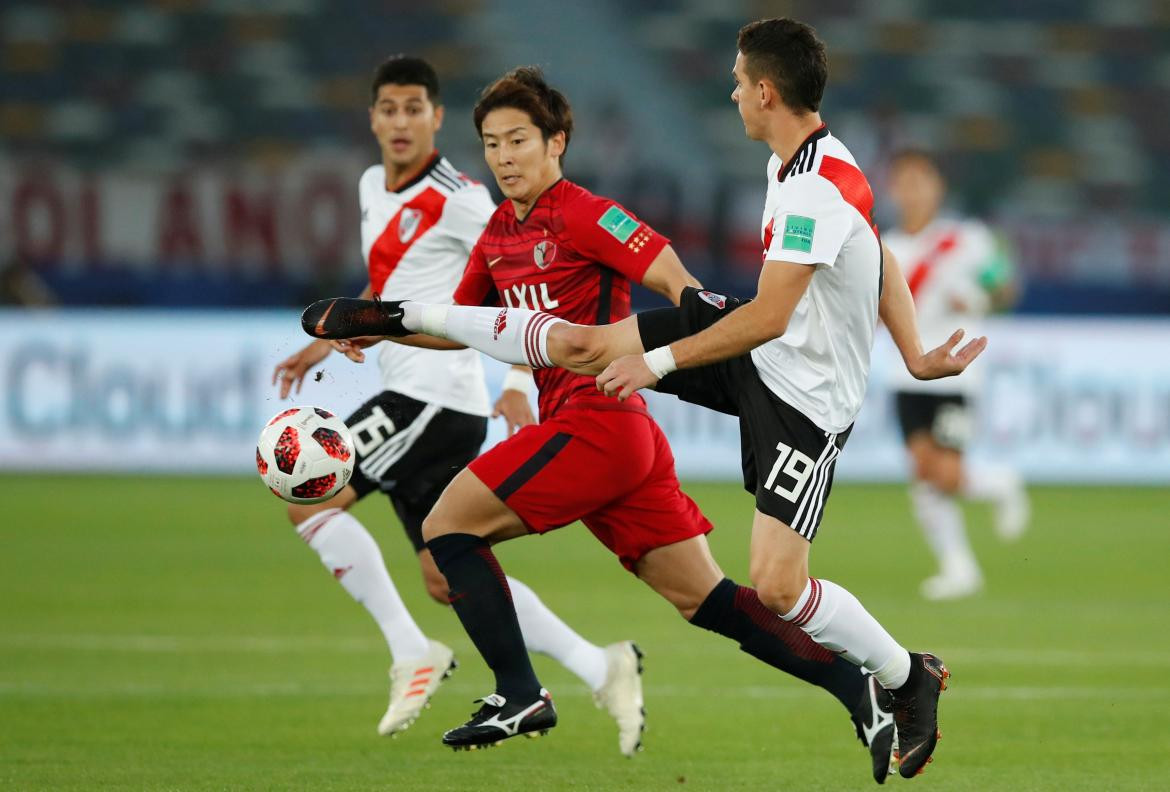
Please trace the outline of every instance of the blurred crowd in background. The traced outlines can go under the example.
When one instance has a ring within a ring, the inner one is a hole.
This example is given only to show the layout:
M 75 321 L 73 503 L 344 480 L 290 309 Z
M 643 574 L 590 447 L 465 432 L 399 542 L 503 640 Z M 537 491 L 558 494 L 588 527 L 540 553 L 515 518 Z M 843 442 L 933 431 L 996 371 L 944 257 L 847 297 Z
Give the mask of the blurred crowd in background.
M 567 177 L 620 200 L 672 238 L 688 266 L 711 288 L 752 294 L 760 263 L 759 217 L 767 150 L 747 139 L 730 99 L 736 30 L 754 17 L 789 15 L 814 24 L 830 50 L 830 80 L 821 113 L 856 155 L 876 191 L 880 226 L 895 222 L 883 195 L 888 158 L 907 145 L 934 152 L 948 177 L 952 210 L 982 217 L 997 231 L 1014 260 L 1023 285 L 1017 311 L 1028 313 L 1170 314 L 1170 1 L 1166 0 L 882 0 L 722 0 L 656 0 L 547 3 L 540 0 L 153 0 L 8 0 L 0 11 L 0 299 L 3 303 L 172 307 L 294 306 L 327 294 L 359 291 L 365 279 L 358 240 L 357 176 L 379 157 L 366 120 L 371 72 L 387 55 L 402 52 L 426 57 L 439 69 L 447 115 L 439 145 L 456 166 L 491 185 L 469 112 L 481 87 L 513 65 L 536 63 L 572 100 L 577 124 L 566 162 Z

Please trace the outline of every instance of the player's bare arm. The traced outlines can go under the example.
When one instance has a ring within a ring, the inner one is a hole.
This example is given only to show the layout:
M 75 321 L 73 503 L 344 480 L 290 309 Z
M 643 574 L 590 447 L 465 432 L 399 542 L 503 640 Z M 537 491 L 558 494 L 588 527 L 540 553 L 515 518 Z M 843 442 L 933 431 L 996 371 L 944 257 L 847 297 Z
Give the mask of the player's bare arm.
M 689 287 L 702 288 L 701 284 L 685 267 L 671 245 L 666 245 L 646 270 L 641 282 L 641 285 L 667 298 L 673 305 L 678 306 L 684 288 Z
M 908 371 L 917 379 L 928 380 L 958 375 L 987 347 L 987 337 L 977 337 L 956 351 L 955 349 L 964 336 L 963 329 L 957 329 L 942 345 L 923 353 L 912 295 L 895 256 L 883 244 L 884 264 L 884 287 L 879 303 L 879 313 L 903 359 Z
M 806 265 L 777 261 L 766 261 L 761 274 L 757 297 L 723 319 L 697 334 L 680 340 L 661 350 L 650 350 L 645 355 L 629 354 L 612 362 L 597 378 L 598 388 L 623 400 L 641 388 L 653 386 L 665 373 L 680 368 L 692 368 L 741 355 L 784 334 L 792 314 L 812 279 L 815 268 Z

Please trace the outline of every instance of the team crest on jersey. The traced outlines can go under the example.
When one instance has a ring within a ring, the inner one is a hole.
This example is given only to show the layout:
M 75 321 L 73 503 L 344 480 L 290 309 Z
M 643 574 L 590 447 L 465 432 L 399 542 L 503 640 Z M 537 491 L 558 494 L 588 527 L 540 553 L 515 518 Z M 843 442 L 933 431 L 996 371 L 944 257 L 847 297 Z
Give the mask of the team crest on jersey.
M 398 235 L 401 243 L 406 243 L 414 236 L 418 229 L 421 217 L 421 212 L 417 209 L 407 207 L 402 210 L 399 221 L 398 230 Z
M 726 305 L 726 297 L 709 291 L 704 290 L 698 292 L 698 296 L 704 301 L 720 310 L 724 309 Z
M 546 269 L 553 261 L 555 257 L 557 248 L 555 243 L 546 240 L 536 244 L 533 249 L 533 254 L 534 262 L 539 269 Z

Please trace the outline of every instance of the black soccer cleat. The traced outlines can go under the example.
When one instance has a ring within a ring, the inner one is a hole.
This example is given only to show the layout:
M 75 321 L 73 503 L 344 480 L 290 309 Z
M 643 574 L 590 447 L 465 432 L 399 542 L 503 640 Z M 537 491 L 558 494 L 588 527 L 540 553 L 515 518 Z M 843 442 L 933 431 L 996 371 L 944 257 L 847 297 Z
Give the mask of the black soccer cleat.
M 523 734 L 532 737 L 543 736 L 557 724 L 557 716 L 550 694 L 543 687 L 536 701 L 514 704 L 495 693 L 478 700 L 484 704 L 466 724 L 448 731 L 443 735 L 442 743 L 456 750 L 471 750 L 492 747 L 509 738 Z
M 865 689 L 851 716 L 858 738 L 869 751 L 872 761 L 872 775 L 877 784 L 883 784 L 893 767 L 893 755 L 896 744 L 896 732 L 892 708 L 893 703 L 891 694 L 880 685 L 872 675 L 866 675 L 865 680 Z
M 383 301 L 375 296 L 374 300 L 364 300 L 353 298 L 332 298 L 314 302 L 302 313 L 302 327 L 307 334 L 322 339 L 344 339 L 365 336 L 401 336 L 412 335 L 411 331 L 405 329 L 402 323 L 403 313 L 401 306 L 404 301 Z
M 906 684 L 892 692 L 894 717 L 897 729 L 899 772 L 902 777 L 911 778 L 922 772 L 926 764 L 932 760 L 932 755 L 940 735 L 937 724 L 937 707 L 940 693 L 947 688 L 946 681 L 950 674 L 940 659 L 929 653 L 910 653 L 911 669 Z

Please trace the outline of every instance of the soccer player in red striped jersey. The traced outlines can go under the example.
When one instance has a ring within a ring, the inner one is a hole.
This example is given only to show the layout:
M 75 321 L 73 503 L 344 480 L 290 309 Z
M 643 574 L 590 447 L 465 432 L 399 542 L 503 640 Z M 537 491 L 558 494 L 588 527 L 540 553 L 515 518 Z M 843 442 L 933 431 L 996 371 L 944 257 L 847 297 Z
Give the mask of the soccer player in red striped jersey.
M 859 735 L 872 751 L 875 778 L 881 782 L 888 771 L 893 730 L 883 690 L 857 669 L 763 607 L 754 591 L 726 579 L 710 554 L 704 534 L 712 527 L 678 485 L 670 449 L 639 395 L 619 402 L 598 393 L 594 378 L 548 367 L 547 333 L 557 323 L 605 324 L 628 317 L 630 284 L 634 280 L 677 303 L 685 288 L 697 286 L 665 239 L 616 202 L 596 196 L 561 177 L 561 160 L 573 128 L 568 103 L 532 69 L 516 69 L 486 89 L 474 113 L 487 160 L 505 197 L 473 251 L 455 302 L 468 306 L 495 305 L 490 309 L 424 305 L 403 321 L 416 332 L 400 342 L 457 350 L 462 344 L 443 340 L 465 316 L 478 327 L 462 329 L 503 340 L 538 366 L 541 421 L 480 456 L 452 481 L 423 526 L 428 546 L 450 585 L 452 605 L 496 676 L 496 688 L 470 722 L 444 735 L 446 745 L 471 748 L 556 725 L 551 699 L 539 685 L 520 643 L 504 577 L 489 544 L 529 533 L 543 533 L 580 519 L 632 571 L 673 604 L 692 623 L 737 640 L 745 652 L 829 690 L 850 710 Z M 375 305 L 339 300 L 309 308 L 304 319 L 307 331 L 324 336 L 350 321 L 350 310 L 379 312 Z M 369 339 L 357 339 L 349 353 L 357 360 Z M 509 316 L 528 317 L 510 325 Z

